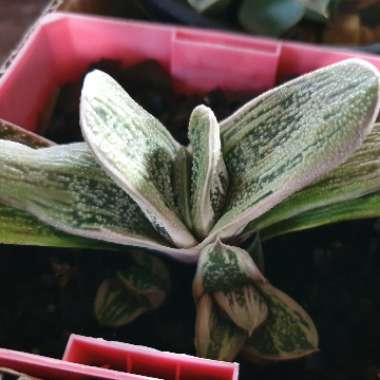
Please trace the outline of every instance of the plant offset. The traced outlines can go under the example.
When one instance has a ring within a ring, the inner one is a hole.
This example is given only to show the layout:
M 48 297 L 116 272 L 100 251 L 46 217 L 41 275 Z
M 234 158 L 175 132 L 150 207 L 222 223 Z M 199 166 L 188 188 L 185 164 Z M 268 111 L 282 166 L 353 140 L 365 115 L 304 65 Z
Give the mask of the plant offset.
M 225 120 L 218 122 L 211 109 L 201 105 L 195 108 L 189 122 L 189 147 L 180 146 L 160 122 L 142 108 L 107 74 L 97 71 L 88 74 L 83 86 L 81 102 L 81 129 L 86 142 L 58 146 L 31 136 L 9 125 L 2 127 L 0 190 L 1 242 L 121 250 L 123 244 L 155 250 L 185 262 L 197 262 L 193 291 L 197 312 L 195 339 L 198 355 L 232 361 L 241 350 L 252 360 L 276 361 L 301 357 L 318 350 L 318 336 L 313 322 L 300 305 L 268 282 L 263 273 L 262 255 L 258 232 L 265 237 L 342 220 L 378 215 L 380 130 L 374 123 L 379 110 L 379 75 L 374 67 L 362 60 L 347 60 L 300 77 L 255 98 Z M 114 326 L 125 324 L 145 311 L 162 304 L 169 287 L 167 270 L 160 259 L 141 253 L 131 253 L 132 266 L 112 279 L 107 279 L 99 288 L 95 308 L 97 319 L 104 324 Z M 254 244 L 246 251 L 236 246 L 257 234 Z

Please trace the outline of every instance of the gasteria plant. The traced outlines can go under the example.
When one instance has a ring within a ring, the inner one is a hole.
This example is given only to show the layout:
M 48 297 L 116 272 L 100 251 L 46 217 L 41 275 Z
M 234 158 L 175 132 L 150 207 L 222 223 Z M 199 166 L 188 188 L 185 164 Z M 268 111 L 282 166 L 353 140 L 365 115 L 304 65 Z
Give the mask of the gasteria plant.
M 235 246 L 260 231 L 265 237 L 345 219 L 379 215 L 380 166 L 378 159 L 380 147 L 380 128 L 374 125 L 379 109 L 379 76 L 377 70 L 364 60 L 352 59 L 309 73 L 262 94 L 219 123 L 211 110 L 202 105 L 195 108 L 189 122 L 189 147 L 180 146 L 161 123 L 141 107 L 107 74 L 96 70 L 87 75 L 82 89 L 80 120 L 85 143 L 40 147 L 51 144 L 9 125 L 3 127 L 0 145 L 0 200 L 5 205 L 0 208 L 1 242 L 113 249 L 128 245 L 159 251 L 184 262 L 198 262 L 193 291 L 197 307 L 196 344 L 199 355 L 231 361 L 242 349 L 252 359 L 281 360 L 300 357 L 317 350 L 318 336 L 312 320 L 298 304 L 267 281 L 260 263 L 260 241 L 256 241 L 250 253 Z M 96 305 L 97 319 L 106 324 L 121 325 L 140 313 L 161 303 L 168 286 L 165 270 L 155 259 L 139 259 L 134 255 L 134 267 L 103 284 L 99 290 Z M 125 298 L 137 306 L 125 307 Z

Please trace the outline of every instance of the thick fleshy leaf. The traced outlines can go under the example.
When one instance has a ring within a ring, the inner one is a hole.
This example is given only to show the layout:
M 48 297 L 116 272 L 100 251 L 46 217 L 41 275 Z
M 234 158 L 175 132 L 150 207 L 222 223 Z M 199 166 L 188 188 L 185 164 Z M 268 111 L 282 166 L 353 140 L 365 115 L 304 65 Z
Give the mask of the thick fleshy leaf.
M 116 327 L 124 325 L 130 322 L 145 312 L 157 308 L 164 302 L 170 287 L 169 273 L 165 265 L 159 258 L 141 252 L 130 254 L 134 261 L 128 269 L 118 272 L 115 277 L 105 280 L 100 286 L 97 293 L 95 301 L 95 315 L 99 323 L 108 326 Z
M 267 313 L 267 309 L 263 299 L 255 287 L 255 283 L 264 283 L 265 280 L 247 252 L 239 248 L 225 245 L 219 241 L 208 246 L 202 250 L 198 263 L 197 271 L 194 279 L 193 290 L 195 301 L 199 302 L 200 298 L 205 294 L 212 296 L 221 308 L 231 319 L 236 325 L 245 330 L 250 334 L 266 317 Z
M 297 0 L 244 0 L 240 8 L 238 15 L 239 21 L 243 28 L 250 32 L 257 34 L 261 34 L 271 36 L 279 36 L 301 20 L 305 12 L 305 7 Z
M 379 110 L 379 76 L 376 68 L 363 60 L 351 59 L 318 70 L 286 83 L 258 97 L 244 106 L 221 124 L 223 141 L 223 154 L 230 176 L 229 201 L 226 206 L 225 213 L 217 223 L 212 232 L 222 237 L 236 236 L 248 224 L 291 195 L 342 164 L 362 143 L 364 139 L 371 130 Z
M 267 306 L 263 298 L 254 285 L 249 285 L 227 292 L 214 292 L 213 296 L 216 302 L 220 307 L 237 326 L 246 331 L 251 335 L 253 331 L 266 320 L 268 311 Z
M 263 360 L 268 361 L 280 361 L 300 358 L 310 354 L 318 350 L 318 334 L 315 325 L 303 308 L 287 295 L 269 284 L 265 284 L 261 289 L 265 296 L 269 311 L 267 320 L 259 327 L 247 341 L 242 351 L 246 357 L 253 361 Z
M 155 118 L 136 103 L 115 80 L 105 73 L 96 70 L 86 76 L 82 90 L 80 110 L 80 118 L 83 136 L 93 151 L 96 157 L 106 171 L 116 182 L 121 188 L 125 190 L 138 205 L 157 230 L 166 238 L 178 247 L 191 247 L 196 245 L 196 241 L 180 218 L 180 212 L 176 204 L 176 197 L 173 179 L 176 160 L 179 150 L 185 149 L 176 142 L 165 127 Z
M 191 183 L 191 156 L 186 149 L 179 150 L 175 164 L 175 174 L 174 181 L 176 201 L 182 219 L 190 231 L 192 228 L 191 203 L 190 195 Z
M 380 124 L 376 124 L 374 128 L 362 145 L 346 162 L 314 184 L 300 191 L 262 216 L 248 225 L 241 236 L 243 240 L 257 230 L 262 230 L 272 225 L 285 221 L 292 220 L 299 215 L 314 209 L 320 209 L 325 208 L 336 203 L 349 201 L 355 199 L 380 191 Z M 338 206 L 331 208 L 338 210 Z M 315 212 L 320 215 L 321 210 Z M 327 224 L 330 220 L 326 218 Z
M 270 226 L 262 231 L 262 235 L 265 240 L 281 235 L 293 232 L 305 230 L 321 226 L 340 222 L 363 219 L 374 218 L 380 218 L 380 192 L 378 192 L 373 194 L 360 198 L 343 202 L 312 210 L 302 213 L 282 222 Z
M 221 214 L 226 198 L 228 187 L 228 174 L 223 159 L 221 148 L 219 125 L 214 114 L 211 109 L 202 105 L 195 108 L 191 116 L 189 124 L 189 136 L 192 152 L 192 172 L 191 195 L 191 210 L 194 230 L 199 237 L 204 238 L 208 233 L 215 223 L 217 219 Z
M 240 329 L 232 322 L 223 316 L 221 312 L 213 302 L 211 296 L 203 295 L 197 305 L 197 312 L 195 330 L 195 344 L 198 356 L 217 360 L 228 361 L 232 361 L 240 351 L 247 339 L 247 335 L 244 331 Z
M 114 184 L 96 163 L 92 154 L 85 143 L 56 146 L 35 150 L 17 143 L 0 140 L 0 162 L 2 169 L 0 173 L 0 201 L 4 203 L 28 212 L 35 216 L 41 221 L 70 234 L 126 245 L 134 245 L 161 250 L 161 244 L 166 244 L 150 224 L 135 202 L 121 189 Z
M 0 244 L 21 245 L 55 247 L 66 248 L 99 249 L 114 250 L 116 246 L 98 241 L 67 234 L 52 227 L 40 221 L 27 212 L 15 208 L 0 204 Z
M 93 240 L 70 235 L 51 227 L 46 224 L 41 222 L 30 214 L 12 207 L 0 204 L 0 244 L 24 245 L 43 246 L 56 247 L 94 249 L 115 249 L 112 245 Z M 52 146 L 55 143 L 51 141 L 31 132 L 21 128 L 4 120 L 0 120 L 0 139 L 18 142 L 29 146 L 33 148 L 40 148 Z

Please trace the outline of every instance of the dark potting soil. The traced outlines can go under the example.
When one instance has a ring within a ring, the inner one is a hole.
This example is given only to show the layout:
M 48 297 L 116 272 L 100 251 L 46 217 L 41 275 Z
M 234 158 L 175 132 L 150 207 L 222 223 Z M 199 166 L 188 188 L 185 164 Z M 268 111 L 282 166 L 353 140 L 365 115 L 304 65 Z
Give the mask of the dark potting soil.
M 254 365 L 239 357 L 237 361 L 241 363 L 240 380 L 301 379 L 378 379 L 380 371 L 380 254 L 380 222 L 373 220 L 339 224 L 277 238 L 264 243 L 267 276 L 271 282 L 297 300 L 312 316 L 320 334 L 320 352 L 301 360 L 264 366 Z M 172 291 L 164 305 L 158 310 L 147 313 L 125 327 L 116 329 L 100 327 L 93 317 L 93 302 L 97 288 L 102 280 L 127 267 L 129 261 L 127 252 L 133 248 L 125 248 L 126 254 L 118 253 L 42 248 L 2 246 L 0 257 L 0 297 L 2 304 L 0 315 L 0 346 L 57 357 L 61 356 L 70 333 L 75 333 L 140 344 L 176 352 L 194 353 L 193 341 L 195 312 L 191 292 L 194 267 L 180 264 L 165 258 L 171 273 Z M 186 96 L 176 93 L 169 75 L 155 62 L 145 62 L 129 69 L 123 69 L 118 62 L 103 61 L 93 66 L 108 72 L 118 80 L 138 102 L 162 121 L 179 141 L 186 143 L 187 123 L 192 109 L 200 103 L 209 104 L 220 120 L 256 94 L 233 94 L 216 90 L 206 95 Z M 78 109 L 81 81 L 64 85 L 59 96 L 45 135 L 58 143 L 81 140 L 78 122 Z

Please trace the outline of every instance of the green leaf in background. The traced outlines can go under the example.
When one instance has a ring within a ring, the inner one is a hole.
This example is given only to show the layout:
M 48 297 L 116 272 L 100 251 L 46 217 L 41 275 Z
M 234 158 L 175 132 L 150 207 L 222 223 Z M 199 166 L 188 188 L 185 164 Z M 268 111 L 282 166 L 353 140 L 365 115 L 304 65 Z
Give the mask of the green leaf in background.
M 243 353 L 250 361 L 276 361 L 296 359 L 306 356 L 318 350 L 318 334 L 315 325 L 304 309 L 292 299 L 284 293 L 269 284 L 265 284 L 261 288 L 265 297 L 269 310 L 268 317 L 264 323 L 259 327 L 247 341 L 243 349 Z
M 189 125 L 189 137 L 193 159 L 192 160 L 191 201 L 191 209 L 193 225 L 194 230 L 200 238 L 204 238 L 213 226 L 222 212 L 227 194 L 228 186 L 228 175 L 221 150 L 221 146 L 219 125 L 214 114 L 210 108 L 201 105 L 195 108 L 191 115 Z
M 344 202 L 342 202 L 302 213 L 282 222 L 270 226 L 262 231 L 262 237 L 266 240 L 281 235 L 293 232 L 305 230 L 321 226 L 340 222 L 380 217 L 380 192 L 378 192 L 364 197 Z
M 175 245 L 179 247 L 193 247 L 197 242 L 182 221 L 176 202 L 175 186 L 172 179 L 174 175 L 175 163 L 179 150 L 185 148 L 175 141 L 166 128 L 154 117 L 137 104 L 112 77 L 101 71 L 96 70 L 86 75 L 82 90 L 80 110 L 80 119 L 83 136 L 104 169 L 115 181 L 133 199 L 160 234 Z
M 143 252 L 128 253 L 134 262 L 125 271 L 119 271 L 114 278 L 104 280 L 98 289 L 95 301 L 95 316 L 99 323 L 106 326 L 115 327 L 122 326 L 130 322 L 148 310 L 152 310 L 160 306 L 164 301 L 170 289 L 169 271 L 162 260 L 158 258 Z
M 360 60 L 351 59 L 323 68 L 290 81 L 261 95 L 245 105 L 220 124 L 223 141 L 223 156 L 230 175 L 229 198 L 224 213 L 211 232 L 226 238 L 239 234 L 248 223 L 259 217 L 291 195 L 336 168 L 349 158 L 360 145 L 371 130 L 379 110 L 379 72 L 370 64 Z
M 332 0 L 298 0 L 306 9 L 311 11 L 326 18 L 330 17 L 329 16 L 329 8 L 331 1 Z
M 203 295 L 197 304 L 197 314 L 195 328 L 195 343 L 197 355 L 201 357 L 225 361 L 232 361 L 241 350 L 248 336 L 246 332 L 239 328 L 230 320 L 223 316 L 217 305 L 216 306 L 209 295 Z
M 337 203 L 350 201 L 380 191 L 380 124 L 375 124 L 373 130 L 367 137 L 360 148 L 342 165 L 321 179 L 313 185 L 306 188 L 300 191 L 262 216 L 248 225 L 240 237 L 243 240 L 256 231 L 260 230 L 264 230 L 272 225 L 285 221 L 284 227 L 288 220 L 293 220 L 298 215 L 306 213 L 312 218 L 313 212 L 307 212 L 314 209 L 321 209 Z M 326 223 L 330 223 L 330 219 L 326 217 Z M 341 206 L 347 209 L 349 202 L 345 206 Z M 308 220 L 303 215 L 303 221 Z M 321 210 L 317 211 L 321 216 Z M 263 232 L 267 236 L 268 232 Z M 336 211 L 339 207 L 337 204 Z
M 218 14 L 224 11 L 231 2 L 231 0 L 188 0 L 188 2 L 194 9 L 200 13 L 214 14 Z
M 297 0 L 244 0 L 238 12 L 238 18 L 241 25 L 244 29 L 252 33 L 269 36 L 278 37 L 301 20 L 305 12 L 304 6 Z

